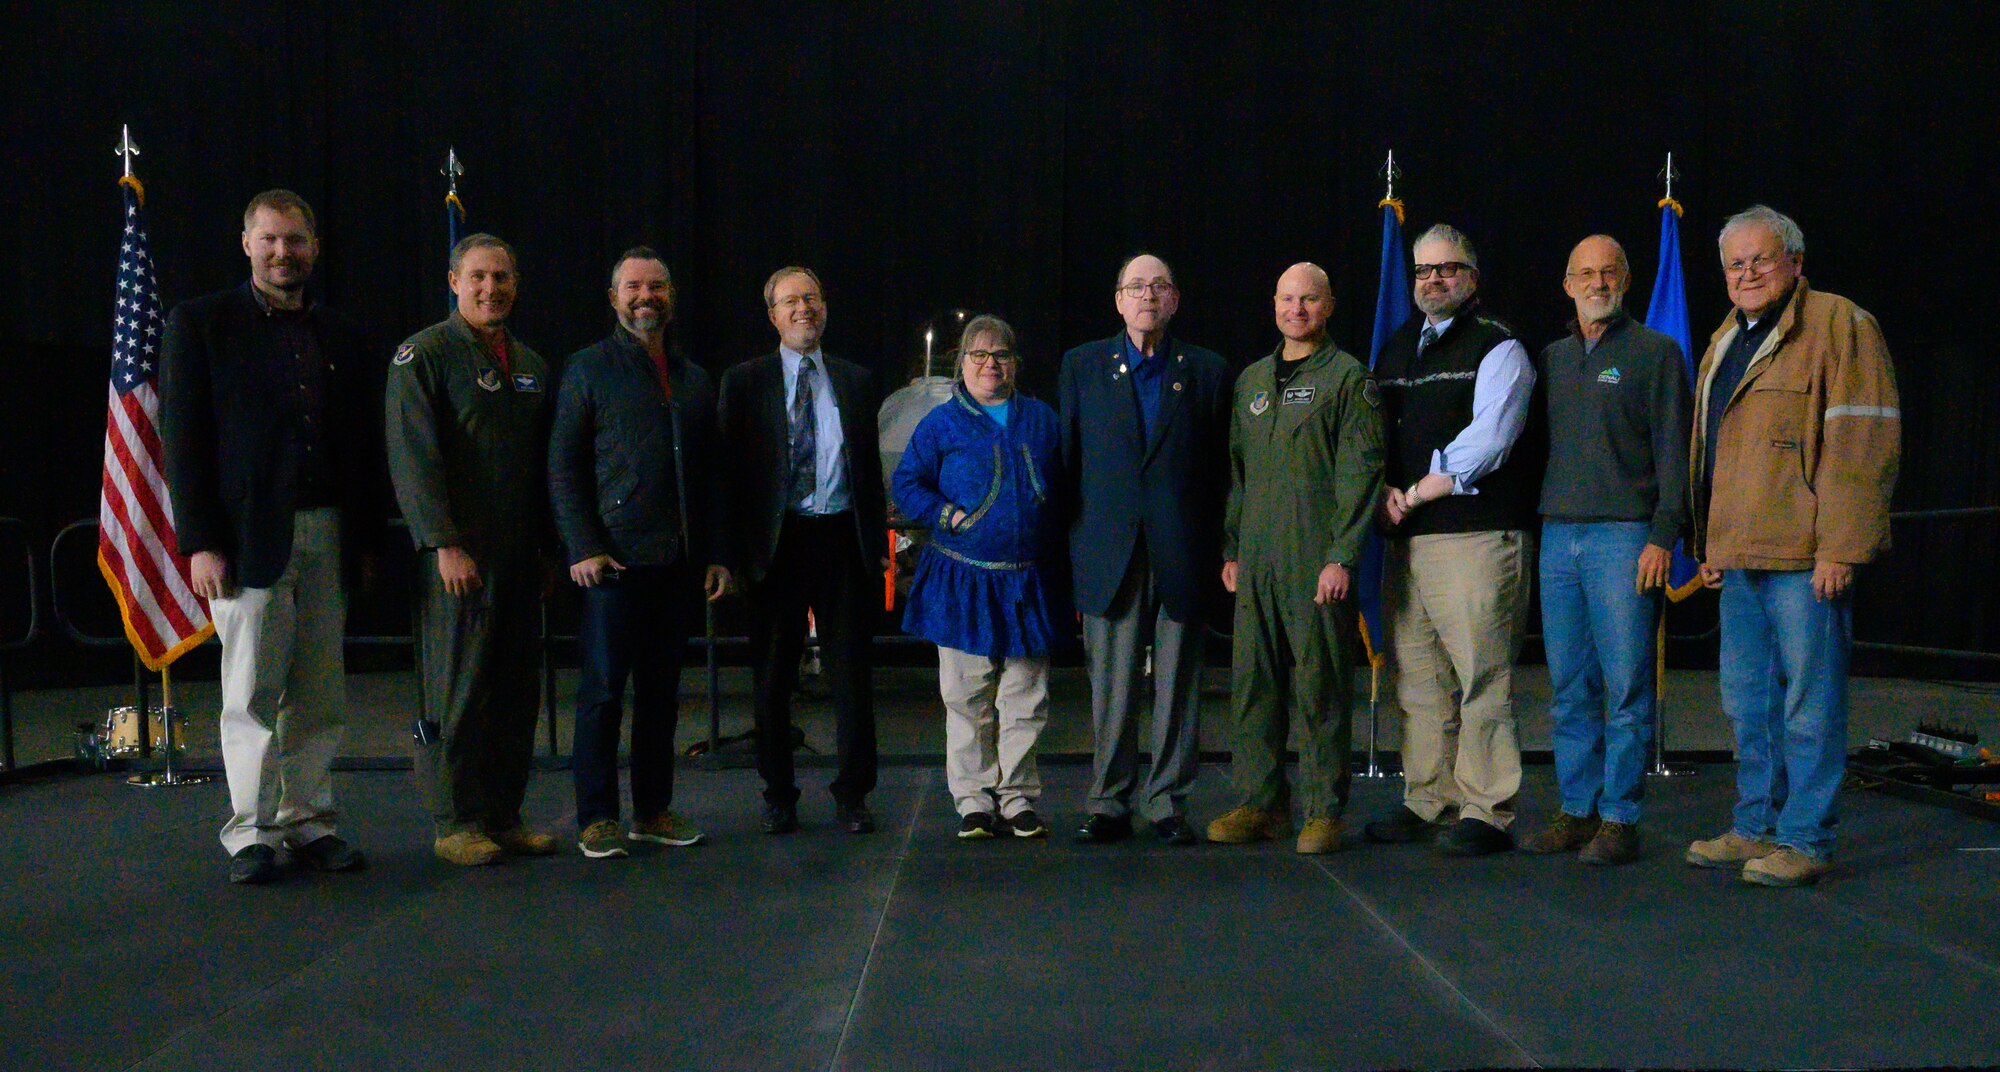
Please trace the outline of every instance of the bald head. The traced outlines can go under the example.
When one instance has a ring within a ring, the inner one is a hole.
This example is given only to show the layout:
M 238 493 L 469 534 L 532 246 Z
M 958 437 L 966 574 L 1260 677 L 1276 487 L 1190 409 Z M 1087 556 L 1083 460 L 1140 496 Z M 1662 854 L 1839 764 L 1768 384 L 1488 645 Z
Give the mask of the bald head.
M 1579 325 L 1585 328 L 1587 335 L 1594 338 L 1597 330 L 1621 311 L 1623 299 L 1630 284 L 1629 263 L 1622 245 L 1611 236 L 1599 234 L 1586 237 L 1571 251 L 1564 280 L 1564 290 L 1574 301 Z
M 1302 348 L 1308 352 L 1323 340 L 1327 321 L 1333 308 L 1330 280 L 1326 272 L 1316 264 L 1301 262 L 1290 266 L 1280 277 L 1274 297 L 1275 322 L 1285 339 L 1288 358 Z

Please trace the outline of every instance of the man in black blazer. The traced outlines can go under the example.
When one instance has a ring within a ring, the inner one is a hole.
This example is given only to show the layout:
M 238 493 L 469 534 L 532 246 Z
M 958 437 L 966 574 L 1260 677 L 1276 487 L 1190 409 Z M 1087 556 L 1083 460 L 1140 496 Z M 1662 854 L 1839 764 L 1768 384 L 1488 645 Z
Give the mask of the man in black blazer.
M 793 266 L 776 271 L 763 287 L 768 316 L 782 343 L 778 351 L 741 363 L 724 373 L 718 397 L 723 457 L 741 478 L 731 481 L 730 538 L 749 602 L 759 771 L 765 782 L 763 828 L 774 835 L 798 829 L 790 705 L 804 643 L 807 611 L 812 612 L 835 705 L 839 771 L 830 785 L 838 822 L 855 834 L 875 828 L 865 800 L 877 781 L 870 650 L 879 586 L 873 573 L 887 555 L 885 501 L 876 423 L 879 400 L 869 370 L 819 350 L 828 312 L 819 280 L 809 269 Z
M 383 511 L 377 369 L 356 326 L 304 292 L 319 252 L 312 208 L 294 193 L 277 189 L 257 195 L 246 208 L 242 244 L 252 269 L 249 283 L 178 305 L 167 321 L 161 369 L 161 433 L 179 550 L 191 559 L 192 589 L 207 601 L 221 644 L 221 743 L 233 809 L 220 837 L 231 856 L 230 881 L 258 885 L 277 877 L 277 849 L 316 869 L 338 871 L 362 868 L 363 856 L 335 834 L 336 813 L 329 771 L 345 728 L 343 569 L 378 548 Z
M 1226 492 L 1231 371 L 1221 356 L 1166 334 L 1179 299 L 1170 268 L 1160 258 L 1141 254 L 1122 265 L 1114 297 L 1126 329 L 1110 339 L 1084 344 L 1065 354 L 1059 379 L 1063 457 L 1075 498 L 1071 537 L 1075 599 L 1083 615 L 1096 749 L 1093 779 L 1079 841 L 1114 842 L 1131 834 L 1133 810 L 1141 811 L 1158 837 L 1173 845 L 1198 841 L 1183 809 L 1198 767 L 1198 700 L 1206 637 L 1203 612 L 1221 565 L 1221 523 Z M 1152 767 L 1142 787 L 1138 777 L 1137 712 L 1148 645 L 1152 650 Z

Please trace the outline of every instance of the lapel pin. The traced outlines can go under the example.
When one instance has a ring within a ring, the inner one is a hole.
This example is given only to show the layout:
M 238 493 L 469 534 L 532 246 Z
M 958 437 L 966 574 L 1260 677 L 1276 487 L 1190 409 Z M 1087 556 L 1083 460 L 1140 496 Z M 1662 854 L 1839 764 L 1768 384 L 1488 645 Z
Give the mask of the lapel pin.
M 1173 385 L 1173 390 L 1180 393 L 1184 388 L 1184 383 L 1177 381 Z

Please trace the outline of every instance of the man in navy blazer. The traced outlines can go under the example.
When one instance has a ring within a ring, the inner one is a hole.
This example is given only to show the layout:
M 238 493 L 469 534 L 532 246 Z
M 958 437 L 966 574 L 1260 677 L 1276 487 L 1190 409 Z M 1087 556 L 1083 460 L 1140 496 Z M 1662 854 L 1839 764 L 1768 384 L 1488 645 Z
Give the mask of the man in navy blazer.
M 1204 607 L 1219 574 L 1232 378 L 1229 367 L 1217 353 L 1173 339 L 1166 332 L 1179 300 L 1171 269 L 1158 257 L 1141 253 L 1121 266 L 1114 300 L 1126 327 L 1112 338 L 1080 345 L 1065 355 L 1060 376 L 1061 445 L 1074 502 L 1070 532 L 1076 605 L 1082 611 L 1096 745 L 1094 775 L 1078 840 L 1109 843 L 1131 835 L 1136 810 L 1166 843 L 1191 844 L 1198 840 L 1184 810 L 1198 764 L 1198 702 L 1206 636 Z M 1137 715 L 1149 644 L 1152 651 L 1152 766 L 1142 785 L 1138 774 Z
M 870 652 L 880 584 L 877 564 L 886 557 L 886 506 L 876 421 L 879 399 L 868 369 L 825 354 L 819 346 L 828 314 L 819 280 L 809 268 L 780 268 L 764 286 L 769 319 L 781 338 L 779 350 L 728 368 L 720 384 L 718 410 L 722 456 L 733 474 L 729 488 L 730 558 L 736 559 L 749 604 L 759 771 L 765 783 L 763 825 L 768 834 L 785 834 L 798 827 L 790 707 L 811 610 L 835 707 L 839 770 L 829 787 L 838 823 L 857 835 L 875 829 L 865 798 L 877 781 Z

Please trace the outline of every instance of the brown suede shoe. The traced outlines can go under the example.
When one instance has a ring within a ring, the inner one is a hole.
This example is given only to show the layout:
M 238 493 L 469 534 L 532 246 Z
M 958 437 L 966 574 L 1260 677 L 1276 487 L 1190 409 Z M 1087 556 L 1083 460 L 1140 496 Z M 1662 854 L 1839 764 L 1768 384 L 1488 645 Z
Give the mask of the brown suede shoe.
M 1596 834 L 1578 854 L 1579 860 L 1586 864 L 1604 866 L 1630 864 L 1639 858 L 1640 841 L 1635 825 L 1609 821 L 1601 822 Z
M 553 855 L 558 851 L 559 841 L 555 836 L 521 826 L 509 830 L 489 832 L 488 837 L 507 854 L 535 856 Z
M 1752 861 L 1777 852 L 1776 844 L 1765 840 L 1745 838 L 1731 831 L 1713 839 L 1692 842 L 1686 851 L 1684 859 L 1694 866 L 1721 869 L 1737 869 Z
M 1790 847 L 1779 847 L 1775 851 L 1745 863 L 1740 878 L 1749 883 L 1775 887 L 1794 887 L 1814 884 L 1823 875 L 1832 869 L 1831 861 L 1816 859 Z
M 1555 820 L 1542 828 L 1520 845 L 1521 850 L 1534 854 L 1551 854 L 1577 851 L 1587 845 L 1598 832 L 1601 823 L 1597 817 L 1579 817 L 1560 811 Z
M 503 854 L 503 848 L 490 837 L 481 831 L 462 831 L 434 840 L 434 854 L 440 859 L 453 864 L 468 867 L 486 865 L 497 862 Z
M 1301 854 L 1323 854 L 1339 851 L 1343 846 L 1344 823 L 1338 818 L 1323 817 L 1308 819 L 1300 830 L 1296 842 L 1296 851 Z
M 1214 820 L 1207 826 L 1207 837 L 1212 843 L 1238 844 L 1269 840 L 1290 830 L 1289 809 L 1282 810 L 1257 808 L 1246 804 L 1235 808 Z

